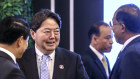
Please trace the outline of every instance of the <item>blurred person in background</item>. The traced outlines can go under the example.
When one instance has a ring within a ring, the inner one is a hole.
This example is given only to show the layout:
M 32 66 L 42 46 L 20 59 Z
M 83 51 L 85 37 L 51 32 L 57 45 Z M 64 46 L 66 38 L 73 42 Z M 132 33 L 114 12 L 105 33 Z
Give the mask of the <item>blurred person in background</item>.
M 91 41 L 89 46 L 86 51 L 81 54 L 84 65 L 90 79 L 107 79 L 109 78 L 110 70 L 109 62 L 107 58 L 104 54 L 106 52 L 110 52 L 112 48 L 113 40 L 112 41 L 113 35 L 113 33 L 110 27 L 107 23 L 100 21 L 95 23 L 94 23 L 89 30 L 88 34 L 90 41 Z

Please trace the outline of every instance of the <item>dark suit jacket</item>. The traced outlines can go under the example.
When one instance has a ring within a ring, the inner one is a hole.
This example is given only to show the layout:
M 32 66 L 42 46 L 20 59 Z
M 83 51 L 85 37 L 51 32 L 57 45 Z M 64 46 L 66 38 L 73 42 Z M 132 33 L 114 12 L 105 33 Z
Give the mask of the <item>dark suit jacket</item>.
M 140 37 L 138 37 L 133 40 L 125 47 L 123 51 L 119 53 L 118 58 L 114 66 L 110 76 L 110 79 L 140 79 Z
M 19 69 L 15 63 L 10 56 L 5 53 L 1 51 L 0 52 L 0 79 L 25 79 L 25 78 L 22 72 L 21 73 L 21 69 L 20 71 Z
M 102 63 L 93 51 L 89 48 L 85 51 L 86 52 L 81 53 L 81 56 L 86 70 L 90 79 L 108 79 L 103 65 Z M 107 60 L 109 71 L 110 73 L 110 69 L 108 59 Z
M 73 52 L 71 52 L 65 49 L 57 47 L 56 49 L 55 60 L 54 64 L 53 79 L 88 79 L 88 76 L 83 66 L 83 64 L 81 60 L 79 55 Z M 23 59 L 18 60 L 19 66 L 20 64 L 20 67 L 24 73 L 27 78 L 28 79 L 39 79 L 37 67 L 36 57 L 35 48 L 31 48 L 27 50 L 24 54 L 22 58 Z M 64 66 L 64 69 L 60 69 L 59 66 L 62 65 Z

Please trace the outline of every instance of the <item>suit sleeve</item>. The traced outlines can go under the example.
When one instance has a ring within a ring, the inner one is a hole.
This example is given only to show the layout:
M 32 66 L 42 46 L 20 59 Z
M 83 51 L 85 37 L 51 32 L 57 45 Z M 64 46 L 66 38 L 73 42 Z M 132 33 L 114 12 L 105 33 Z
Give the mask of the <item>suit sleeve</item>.
M 75 79 L 89 79 L 89 78 L 86 71 L 85 70 L 85 69 L 83 65 L 83 63 L 81 59 L 80 55 L 78 55 L 77 60 L 77 78 Z
M 123 60 L 122 61 L 120 71 L 120 78 L 118 79 L 140 79 L 140 48 L 139 50 L 134 48 L 135 49 L 128 49 L 128 50 Z
M 9 77 L 6 79 L 25 79 L 25 78 L 20 70 L 16 69 L 14 69 L 10 72 L 9 73 Z
M 0 70 L 1 70 L 0 75 L 0 79 L 25 79 L 25 78 L 22 72 L 17 68 L 16 67 L 16 66 L 10 64 L 6 64 L 0 67 L 2 68 Z

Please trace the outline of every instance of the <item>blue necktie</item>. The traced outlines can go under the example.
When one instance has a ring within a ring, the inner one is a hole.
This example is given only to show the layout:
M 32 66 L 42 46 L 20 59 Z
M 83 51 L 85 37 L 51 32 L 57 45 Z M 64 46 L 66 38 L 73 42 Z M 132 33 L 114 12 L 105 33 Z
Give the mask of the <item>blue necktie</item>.
M 17 68 L 20 69 L 19 65 L 18 64 L 17 62 L 16 64 Z
M 49 74 L 48 67 L 46 63 L 46 61 L 48 57 L 48 55 L 43 55 L 42 58 L 41 66 L 40 71 L 41 69 L 40 75 L 40 79 L 49 79 Z

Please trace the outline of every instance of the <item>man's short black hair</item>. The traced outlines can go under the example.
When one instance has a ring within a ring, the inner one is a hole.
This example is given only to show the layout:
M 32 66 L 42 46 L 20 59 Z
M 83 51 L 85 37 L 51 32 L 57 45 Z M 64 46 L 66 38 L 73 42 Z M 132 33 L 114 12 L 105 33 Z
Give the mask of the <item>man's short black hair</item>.
M 95 23 L 90 27 L 90 28 L 88 32 L 88 36 L 90 40 L 91 40 L 91 39 L 93 35 L 100 36 L 100 29 L 99 29 L 102 25 L 106 26 L 110 26 L 108 24 L 102 21 L 100 21 Z
M 131 4 L 125 4 L 127 5 L 122 5 L 119 9 L 118 13 L 116 15 L 116 19 L 120 24 L 124 24 L 126 27 L 126 29 L 133 33 L 140 33 L 140 11 L 139 7 L 135 6 L 137 5 Z
M 55 20 L 59 26 L 60 29 L 61 27 L 61 20 L 60 16 L 56 13 L 55 13 L 48 9 L 42 9 L 34 15 L 31 22 L 31 28 L 34 32 L 35 31 L 39 28 L 40 28 L 41 25 L 43 21 L 44 21 L 48 18 L 51 18 Z
M 1 21 L 0 22 L 0 43 L 9 44 L 9 45 L 14 43 L 20 36 L 24 36 L 22 37 L 26 40 L 29 35 L 29 23 L 25 20 L 19 17 L 13 16 L 9 16 L 5 18 Z

